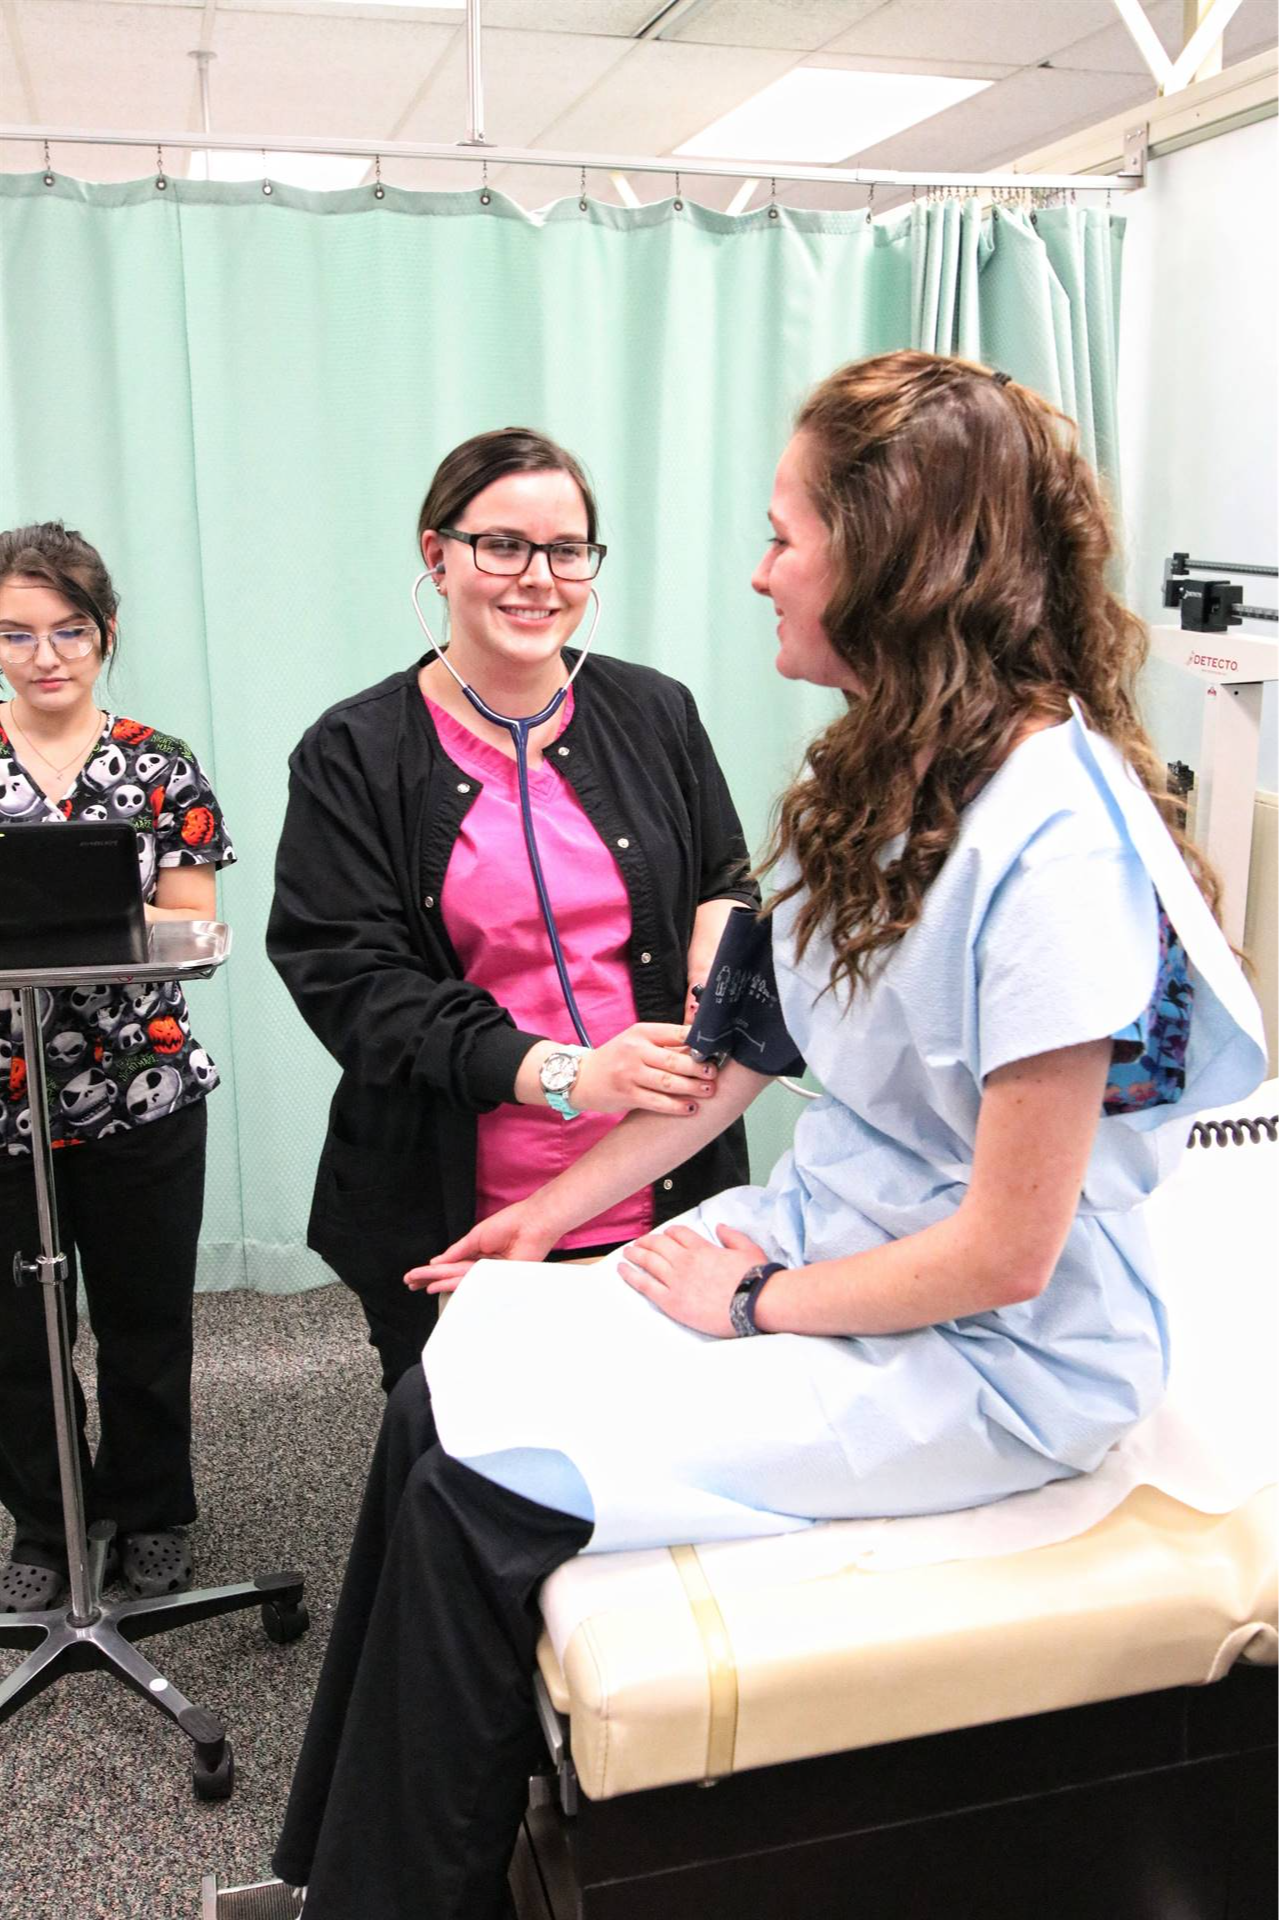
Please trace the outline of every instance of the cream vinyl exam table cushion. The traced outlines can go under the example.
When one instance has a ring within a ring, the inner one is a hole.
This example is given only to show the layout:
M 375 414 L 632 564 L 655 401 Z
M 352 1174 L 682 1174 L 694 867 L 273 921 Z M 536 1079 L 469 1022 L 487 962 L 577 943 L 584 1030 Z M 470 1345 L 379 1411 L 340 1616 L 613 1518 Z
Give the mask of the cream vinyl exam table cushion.
M 596 1799 L 1218 1678 L 1239 1658 L 1276 1662 L 1276 1534 L 1274 1414 L 1275 1216 L 1279 1147 L 1264 1139 L 1235 1148 L 1195 1147 L 1148 1207 L 1169 1309 L 1174 1359 L 1166 1404 L 1113 1451 L 1097 1473 L 967 1513 L 878 1522 L 835 1522 L 775 1538 L 579 1557 L 558 1570 L 544 1586 L 540 1668 L 555 1708 L 570 1718 L 573 1761 L 582 1790 Z M 1238 1110 L 1269 1115 L 1279 1109 L 1279 1084 L 1271 1081 Z

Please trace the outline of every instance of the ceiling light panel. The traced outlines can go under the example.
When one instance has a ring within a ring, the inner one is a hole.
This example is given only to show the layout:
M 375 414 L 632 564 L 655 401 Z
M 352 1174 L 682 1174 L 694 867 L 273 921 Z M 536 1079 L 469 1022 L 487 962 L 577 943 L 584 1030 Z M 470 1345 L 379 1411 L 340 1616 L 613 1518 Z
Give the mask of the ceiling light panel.
M 839 68 L 798 67 L 676 149 L 680 156 L 732 158 L 741 157 L 777 162 L 827 164 L 856 155 L 985 91 L 992 84 L 986 80 L 914 74 L 865 73 Z
M 859 157 L 861 164 L 895 169 L 967 172 L 997 170 L 1025 153 L 1125 110 L 1136 101 L 1153 97 L 1153 82 L 1146 75 L 1067 72 L 1031 67 L 995 84 L 987 95 L 961 103 L 949 113 L 897 135 Z

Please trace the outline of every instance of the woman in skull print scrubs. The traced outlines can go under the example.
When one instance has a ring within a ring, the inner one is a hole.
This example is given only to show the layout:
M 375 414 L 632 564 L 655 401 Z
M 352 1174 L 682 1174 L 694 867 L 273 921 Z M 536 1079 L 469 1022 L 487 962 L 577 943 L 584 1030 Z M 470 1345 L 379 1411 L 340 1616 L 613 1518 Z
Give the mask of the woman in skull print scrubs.
M 77 1258 L 96 1338 L 100 1442 L 91 1462 L 84 1437 L 84 1397 L 76 1381 L 80 1457 L 88 1518 L 115 1520 L 124 1582 L 140 1596 L 178 1591 L 192 1582 L 186 1527 L 196 1514 L 190 1459 L 192 1292 L 204 1186 L 205 1096 L 219 1081 L 216 1066 L 194 1038 L 177 983 L 141 983 L 129 989 L 94 986 L 40 993 L 60 1227 L 74 1269 L 66 1300 L 74 1339 Z M 96 706 L 95 681 L 116 646 L 116 597 L 99 554 L 77 533 L 46 522 L 0 534 L 0 721 L 0 829 L 57 821 L 128 821 L 134 826 L 148 920 L 215 918 L 215 872 L 235 859 L 216 800 L 191 751 L 181 740 Z M 0 1611 L 29 1611 L 54 1605 L 67 1577 L 51 1391 L 40 1288 L 0 1285 L 0 1499 L 13 1517 L 15 1538 L 0 1574 Z M 0 990 L 0 1282 L 8 1274 L 15 1250 L 38 1245 L 23 1036 L 16 995 Z

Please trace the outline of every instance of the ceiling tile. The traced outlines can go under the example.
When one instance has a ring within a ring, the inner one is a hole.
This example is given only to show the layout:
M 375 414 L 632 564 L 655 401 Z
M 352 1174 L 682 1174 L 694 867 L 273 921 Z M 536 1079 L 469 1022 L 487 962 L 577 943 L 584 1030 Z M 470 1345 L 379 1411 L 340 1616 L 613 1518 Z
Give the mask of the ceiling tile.
M 1056 52 L 1052 61 L 1054 68 L 1144 74 L 1150 72 L 1146 61 L 1124 22 L 1116 16 L 1112 24 L 1100 32 L 1086 36 Z M 1173 58 L 1180 49 L 1184 0 L 1144 0 L 1144 11 L 1166 52 Z
M 15 122 L 28 122 L 31 115 L 39 116 L 41 111 L 38 97 L 31 82 L 23 37 L 16 10 L 0 4 L 0 117 Z M 10 33 L 10 21 L 14 31 Z
M 212 43 L 218 56 L 210 71 L 214 126 L 220 133 L 379 136 L 425 76 L 432 74 L 459 35 L 461 28 L 406 20 L 359 20 L 344 16 L 238 12 L 217 15 Z M 461 138 L 465 128 L 460 119 L 442 138 Z
M 1279 35 L 1279 19 L 1274 0 L 1245 0 L 1228 27 L 1224 39 L 1224 64 L 1234 64 L 1262 50 L 1275 46 Z
M 1114 18 L 1113 0 L 978 0 L 974 3 L 955 4 L 955 0 L 890 0 L 858 25 L 829 44 L 826 51 L 876 54 L 924 60 L 937 58 L 1025 65 L 1048 58 L 1060 48 L 1108 25 Z
M 194 95 L 195 70 L 187 51 L 198 43 L 199 15 L 185 8 L 117 5 L 101 0 L 21 0 L 20 25 L 39 108 L 45 123 L 92 129 L 185 125 Z M 134 163 L 135 177 L 148 169 Z
M 667 153 L 797 64 L 793 52 L 735 49 L 651 41 L 639 43 L 571 108 L 543 132 L 537 143 L 566 149 L 660 155 Z
M 513 30 L 575 33 L 590 36 L 598 35 L 632 37 L 659 11 L 663 0 L 483 0 L 482 19 L 484 27 L 499 27 Z
M 342 16 L 236 12 L 216 16 L 210 77 L 214 129 L 220 133 L 271 136 L 327 134 L 376 137 L 399 102 L 410 94 L 416 77 L 436 64 L 459 29 L 406 21 L 365 21 Z M 24 0 L 21 18 L 38 99 L 47 123 L 130 128 L 198 127 L 195 67 L 188 54 L 198 42 L 199 16 L 186 7 L 112 4 L 112 0 Z
M 677 23 L 670 33 L 660 37 L 667 41 L 812 51 L 827 45 L 882 5 L 884 0 L 709 0 L 685 22 Z
M 1086 37 L 1052 57 L 1054 68 L 1143 73 L 1149 69 L 1124 23 L 1119 21 L 1101 33 Z M 1276 45 L 1276 11 L 1273 0 L 1245 0 L 1227 29 L 1224 45 L 1224 65 L 1234 64 L 1259 50 Z M 1183 0 L 1146 0 L 1145 11 L 1165 51 L 1174 59 L 1184 45 Z
M 486 33 L 483 79 L 484 131 L 487 140 L 499 145 L 528 146 L 630 52 L 629 44 L 618 39 L 494 30 Z M 406 140 L 455 141 L 465 136 L 467 97 L 465 33 L 459 31 L 444 58 L 395 121 L 396 137 Z

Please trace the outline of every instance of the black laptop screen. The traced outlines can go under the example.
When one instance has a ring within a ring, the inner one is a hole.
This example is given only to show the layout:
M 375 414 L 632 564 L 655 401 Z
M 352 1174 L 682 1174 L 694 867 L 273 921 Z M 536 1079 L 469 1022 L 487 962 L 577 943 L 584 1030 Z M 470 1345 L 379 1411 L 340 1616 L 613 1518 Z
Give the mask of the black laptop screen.
M 141 964 L 147 957 L 146 925 L 141 894 L 136 830 L 129 824 L 53 823 L 0 828 L 0 971 L 52 967 Z

